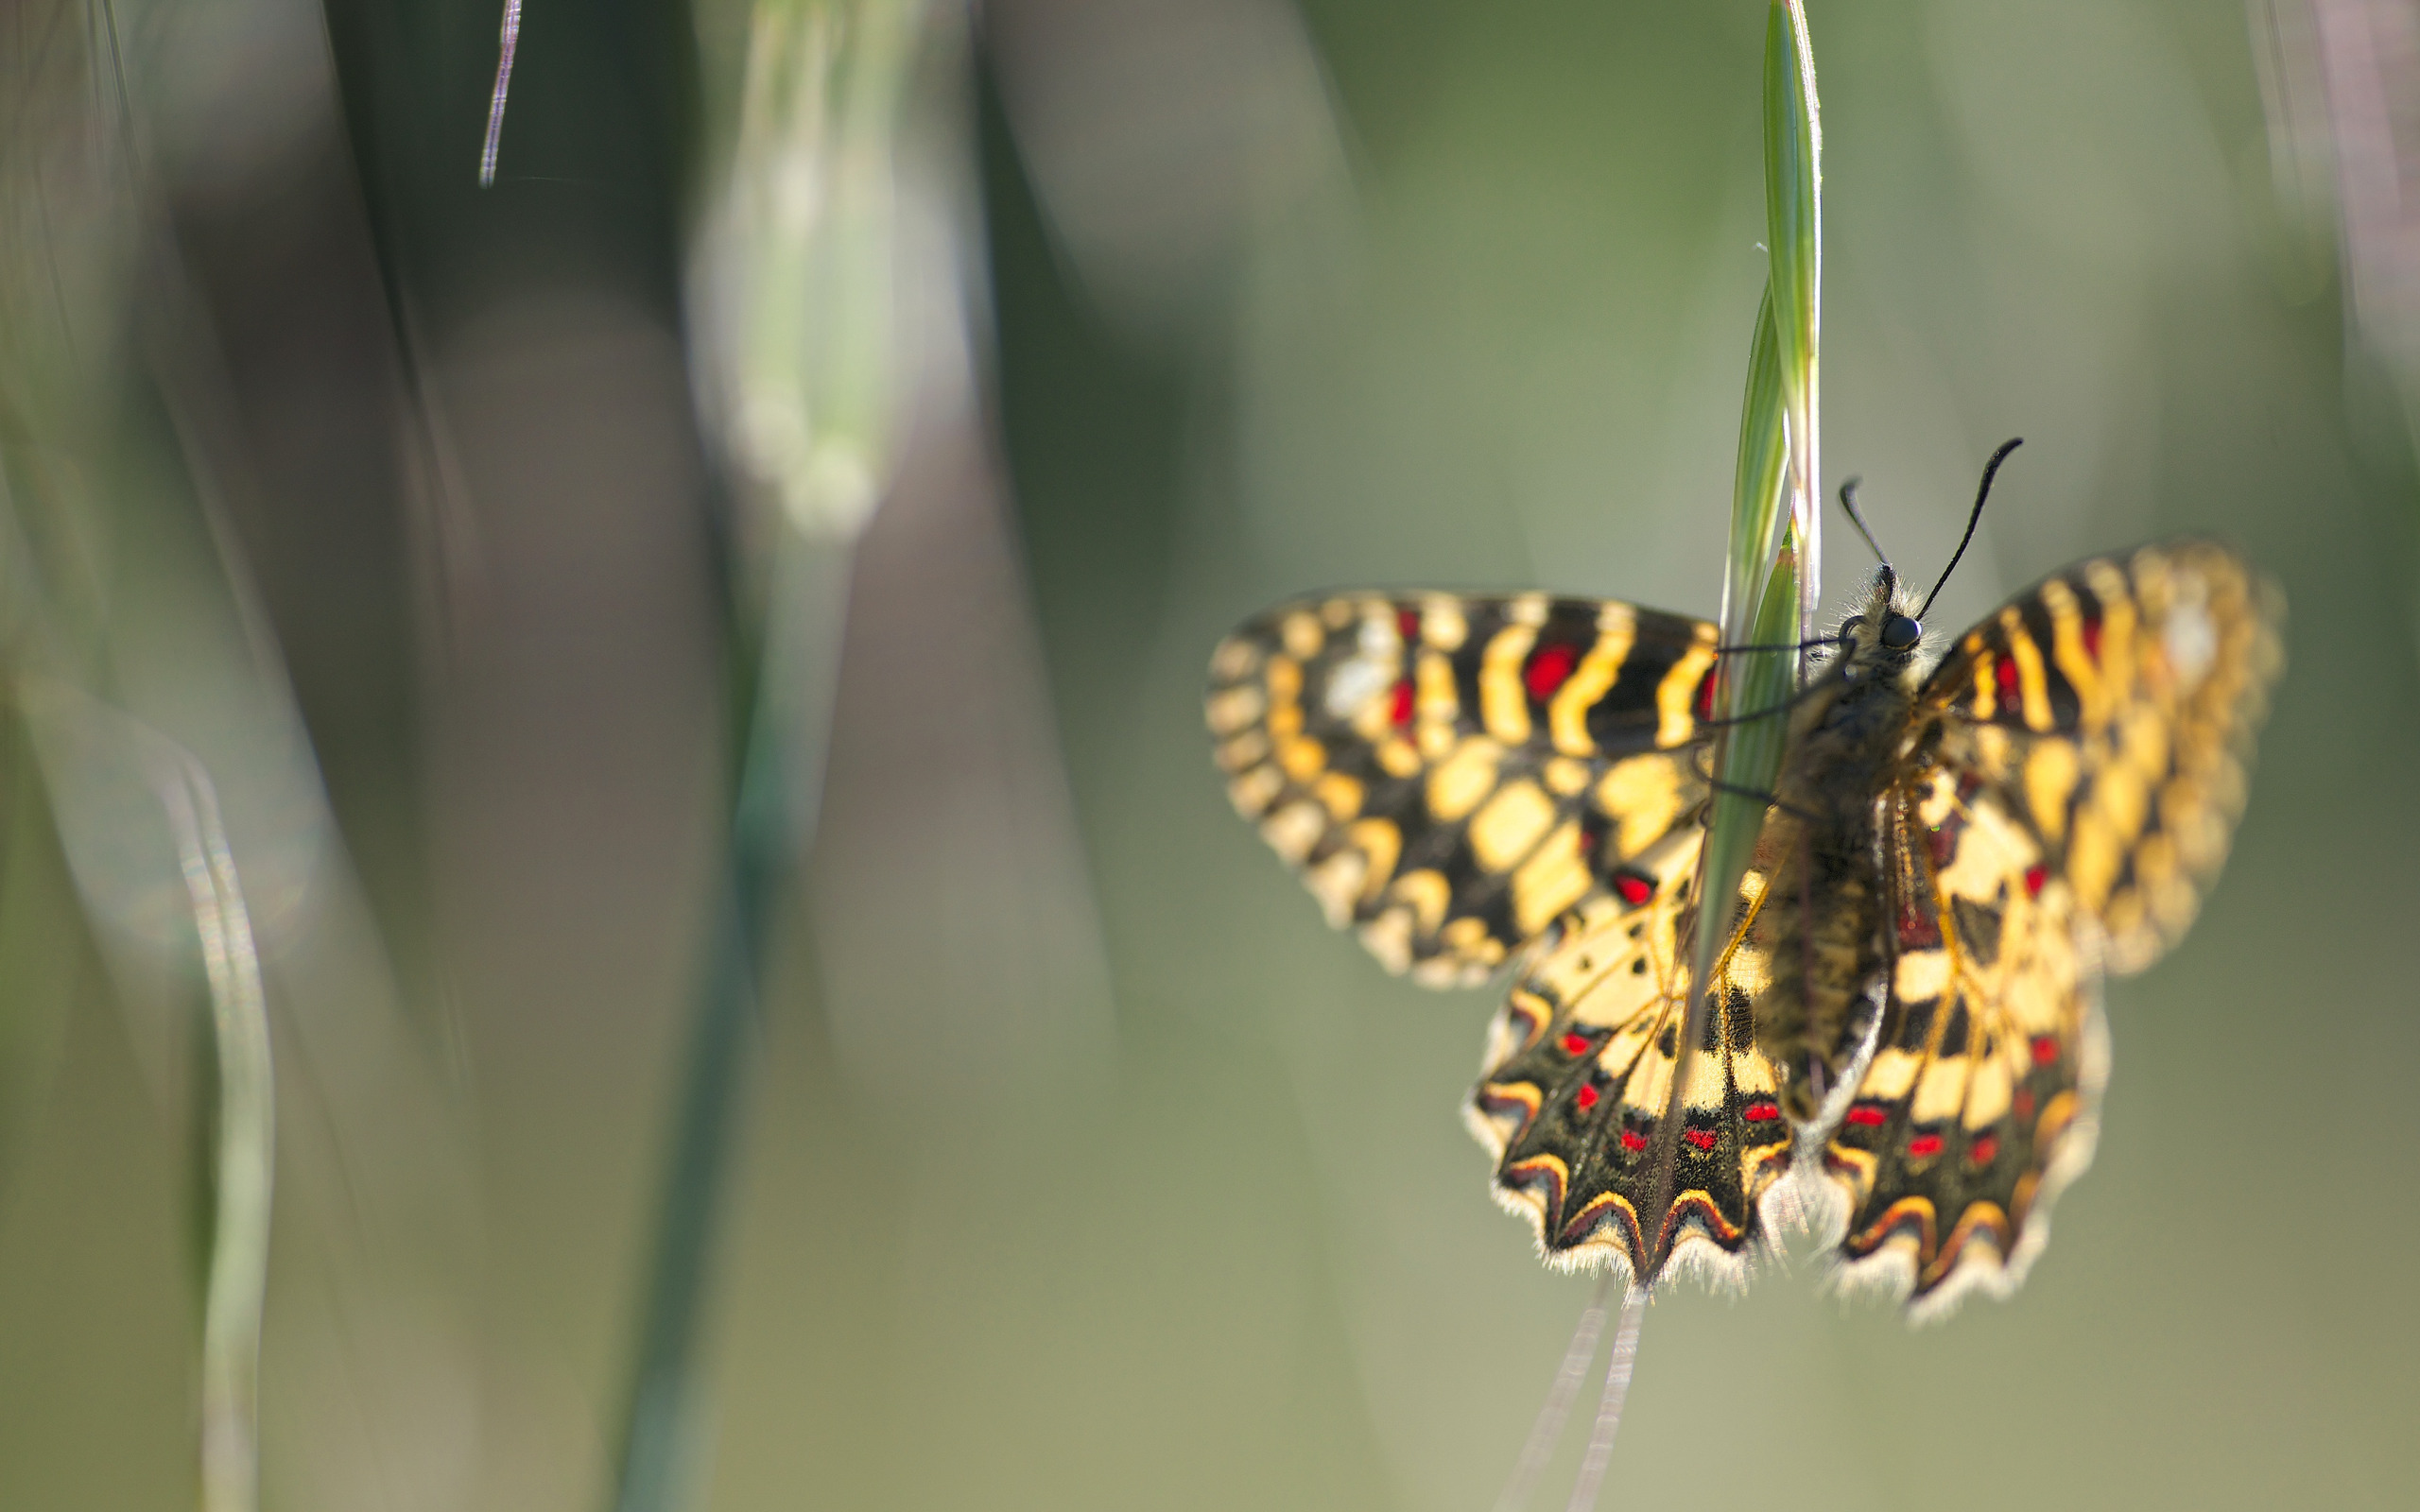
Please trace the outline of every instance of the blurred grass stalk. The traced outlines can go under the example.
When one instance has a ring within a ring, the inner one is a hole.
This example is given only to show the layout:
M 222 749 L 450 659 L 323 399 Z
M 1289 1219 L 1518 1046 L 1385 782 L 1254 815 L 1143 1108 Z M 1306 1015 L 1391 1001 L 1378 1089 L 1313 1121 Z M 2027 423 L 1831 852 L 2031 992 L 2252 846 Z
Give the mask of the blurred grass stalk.
M 149 208 L 133 104 L 127 96 L 113 12 L 86 11 L 80 37 L 16 59 L 0 101 L 12 125 L 0 143 L 0 214 L 12 223 L 0 241 L 0 684 L 9 718 L 22 721 L 46 776 L 43 819 L 85 864 L 78 882 L 95 886 L 94 854 L 124 846 L 148 795 L 166 821 L 209 1001 L 211 1080 L 192 1108 L 198 1147 L 209 1151 L 199 1194 L 202 1306 L 199 1366 L 199 1503 L 203 1512 L 254 1512 L 259 1503 L 258 1377 L 269 1264 L 276 1146 L 274 1061 L 260 956 L 216 787 L 205 764 L 184 747 L 95 692 L 112 680 L 116 625 L 99 594 L 107 503 L 70 480 L 120 476 L 99 461 L 140 446 L 122 419 L 128 359 L 125 321 Z M 60 778 L 107 784 L 111 765 L 141 775 L 75 819 L 55 807 Z
M 259 1505 L 258 1382 L 270 1248 L 276 1148 L 274 1057 L 259 954 L 216 784 L 199 758 L 147 724 L 60 676 L 61 670 L 97 658 L 60 621 L 17 507 L 22 501 L 60 512 L 57 499 L 21 501 L 13 488 L 0 487 L 9 566 L 7 685 L 11 715 L 24 721 L 54 794 L 61 778 L 108 789 L 111 765 L 140 773 L 140 782 L 110 789 L 112 800 L 74 819 L 55 810 L 43 815 L 66 850 L 84 857 L 85 886 L 102 886 L 91 857 L 122 845 L 147 789 L 164 816 L 189 913 L 209 1005 L 211 1080 L 192 1110 L 197 1145 L 210 1151 L 199 1193 L 202 1310 L 199 1348 L 199 1504 L 203 1512 L 252 1512 Z
M 1720 623 L 1724 644 L 1786 646 L 1812 636 L 1820 576 L 1820 124 L 1810 41 L 1801 0 L 1775 0 L 1769 14 L 1763 99 L 1770 276 L 1754 339 L 1743 408 Z M 1730 936 L 1729 911 L 1712 902 L 1734 897 L 1752 859 L 1787 740 L 1789 719 L 1778 714 L 1719 728 L 1712 768 L 1718 782 L 1698 885 L 1701 910 L 1691 981 L 1709 984 L 1719 951 Z M 1718 716 L 1727 720 L 1785 705 L 1799 686 L 1800 650 L 1749 652 L 1729 659 L 1718 684 Z M 1667 1124 L 1675 1125 L 1691 1059 L 1703 1037 L 1707 993 L 1693 993 Z
M 166 813 L 185 882 L 212 1008 L 216 1093 L 203 1117 L 216 1127 L 200 1367 L 200 1469 L 202 1512 L 251 1512 L 258 1504 L 258 1382 L 261 1329 L 267 1295 L 275 1158 L 273 1062 L 265 992 L 249 914 L 214 785 L 198 758 L 153 736 L 155 788 Z
M 198 756 L 139 719 L 42 668 L 44 637 L 38 633 L 14 645 L 9 676 L 14 700 L 53 779 L 92 780 L 99 768 L 117 766 L 137 779 L 117 786 L 106 816 L 113 826 L 131 825 L 145 788 L 163 815 L 184 894 L 210 1008 L 210 1079 L 192 1114 L 198 1145 L 210 1151 L 200 1193 L 199 1240 L 203 1301 L 199 1348 L 199 1505 L 202 1512 L 253 1512 L 259 1505 L 258 1367 L 270 1259 L 276 1144 L 274 1057 L 259 952 L 216 783 Z M 89 854 L 113 838 L 57 818 L 65 847 Z
M 193 1110 L 198 1143 L 210 1153 L 199 1196 L 203 1302 L 199 1349 L 199 1505 L 202 1512 L 253 1512 L 259 1505 L 258 1364 L 268 1276 L 276 1151 L 274 1057 L 259 952 L 216 784 L 199 757 L 140 720 L 39 668 L 39 639 L 17 644 L 9 674 L 13 698 L 55 780 L 60 764 L 75 763 L 88 780 L 96 767 L 120 766 L 140 778 L 116 789 L 110 821 L 129 825 L 145 787 L 164 816 L 184 892 L 210 1009 L 210 1083 Z M 112 839 L 62 823 L 62 843 L 88 854 Z
M 710 1460 L 700 1336 L 715 1278 L 715 1237 L 752 1078 L 758 988 L 771 935 L 769 917 L 792 865 L 813 842 L 855 542 L 891 480 L 906 377 L 894 284 L 900 259 L 896 158 L 921 44 L 941 9 L 924 0 L 761 0 L 745 9 L 735 60 L 717 47 L 718 26 L 740 13 L 739 6 L 700 6 L 710 100 L 733 100 L 721 180 L 700 233 L 693 268 L 694 373 L 725 473 L 743 499 L 726 561 L 731 604 L 733 798 L 726 875 L 674 1124 L 627 1405 L 613 1505 L 620 1512 L 666 1512 L 701 1495 Z

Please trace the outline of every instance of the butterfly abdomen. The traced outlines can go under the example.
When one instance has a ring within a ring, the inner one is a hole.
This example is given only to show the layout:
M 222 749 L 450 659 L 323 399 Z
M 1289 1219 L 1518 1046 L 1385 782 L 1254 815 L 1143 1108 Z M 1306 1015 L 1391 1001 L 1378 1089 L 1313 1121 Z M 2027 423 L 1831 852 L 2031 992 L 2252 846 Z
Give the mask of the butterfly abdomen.
M 1781 1101 L 1791 1117 L 1803 1123 L 1813 1119 L 1828 1089 L 1838 1081 L 1855 1041 L 1854 1031 L 1872 981 L 1883 965 L 1878 940 L 1881 907 L 1874 879 L 1870 845 L 1855 833 L 1781 815 L 1769 824 L 1766 837 L 1772 863 L 1751 936 L 1754 954 L 1770 973 L 1767 988 L 1756 999 L 1754 1016 L 1757 1049 L 1782 1072 Z
M 1783 1072 L 1782 1103 L 1793 1119 L 1810 1121 L 1850 1059 L 1873 982 L 1883 970 L 1881 881 L 1876 864 L 1876 803 L 1908 725 L 1912 699 L 1902 679 L 1842 679 L 1837 692 L 1810 700 L 1782 778 L 1780 799 L 1759 845 L 1769 889 L 1759 905 L 1752 939 L 1771 979 L 1754 1010 L 1758 1049 Z

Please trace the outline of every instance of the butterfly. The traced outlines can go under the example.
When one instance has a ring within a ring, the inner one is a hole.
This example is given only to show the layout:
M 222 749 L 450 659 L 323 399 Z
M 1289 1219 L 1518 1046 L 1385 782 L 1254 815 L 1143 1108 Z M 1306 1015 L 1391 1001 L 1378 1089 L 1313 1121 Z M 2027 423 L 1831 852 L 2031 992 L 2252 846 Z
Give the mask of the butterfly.
M 2089 1162 L 2108 1056 L 2099 983 L 2147 967 L 2184 933 L 2226 853 L 2280 652 L 2281 598 L 2229 547 L 2189 539 L 2080 562 L 2034 585 L 1945 646 L 1926 644 L 1918 605 L 1886 564 L 1785 707 L 1790 735 L 1751 868 L 1727 908 L 1695 1053 L 1683 1054 L 1696 933 L 1709 912 L 1694 894 L 1708 802 L 1713 696 L 1724 651 L 1714 624 L 1619 603 L 1541 594 L 1342 593 L 1280 607 L 1245 623 L 1214 652 L 1205 717 L 1234 805 L 1387 969 L 1432 986 L 1476 985 L 1510 969 L 1465 1117 L 1495 1160 L 1494 1195 L 1531 1225 L 1542 1258 L 1564 1269 L 1611 1265 L 1640 1285 L 1685 1267 L 1737 1280 L 1777 1227 L 1814 1215 L 1845 1283 L 1901 1296 L 1918 1316 L 1945 1313 L 1966 1291 L 2013 1292 L 2043 1245 L 2052 1199 Z

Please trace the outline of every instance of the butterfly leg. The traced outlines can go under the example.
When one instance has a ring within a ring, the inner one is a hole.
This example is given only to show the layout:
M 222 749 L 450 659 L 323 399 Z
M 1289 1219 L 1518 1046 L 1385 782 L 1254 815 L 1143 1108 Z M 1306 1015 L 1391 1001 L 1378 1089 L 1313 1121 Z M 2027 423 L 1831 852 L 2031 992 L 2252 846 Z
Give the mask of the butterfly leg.
M 1771 791 L 1729 782 L 1709 777 L 1705 780 L 1715 791 L 1752 799 L 1801 820 L 1813 820 L 1818 816 L 1810 811 L 1786 801 Z

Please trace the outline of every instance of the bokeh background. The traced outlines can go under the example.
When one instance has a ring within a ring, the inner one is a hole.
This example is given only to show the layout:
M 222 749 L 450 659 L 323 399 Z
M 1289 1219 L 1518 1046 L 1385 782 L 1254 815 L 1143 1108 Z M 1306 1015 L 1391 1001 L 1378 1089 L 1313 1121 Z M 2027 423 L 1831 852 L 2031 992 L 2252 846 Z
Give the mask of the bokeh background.
M 1749 337 L 1761 279 L 1760 0 L 1547 0 L 1511 9 L 1396 0 L 999 0 L 988 5 L 533 6 L 525 17 L 495 185 L 475 182 L 500 17 L 455 0 L 11 0 L 0 9 L 0 356 L 8 707 L 0 867 L 0 1509 L 191 1506 L 213 1062 L 183 877 L 119 729 L 130 722 L 190 749 L 216 782 L 258 938 L 278 1055 L 280 1170 L 259 1405 L 264 1506 L 542 1512 L 609 1505 L 701 1007 L 728 957 L 726 858 L 760 634 L 786 797 L 737 1059 L 709 1099 L 728 1132 L 680 1490 L 697 1507 L 1478 1507 L 1501 1486 L 1588 1289 L 1540 1268 L 1457 1118 L 1491 999 L 1401 985 L 1336 936 L 1222 799 L 1196 709 L 1208 647 L 1263 603 L 1329 585 L 1542 586 L 1713 613 Z M 2287 589 L 2290 659 L 2231 868 L 2184 947 L 2109 995 L 2116 1061 L 2099 1156 L 2023 1294 L 1926 1331 L 1823 1295 L 1806 1255 L 1734 1299 L 1677 1288 L 1651 1308 L 1606 1505 L 2367 1507 L 2409 1504 L 2420 1390 L 2420 1186 L 2399 1134 L 2420 1043 L 2413 406 L 2420 297 L 2420 11 L 2401 0 L 1870 0 L 1811 7 L 1825 135 L 1824 451 L 1911 575 L 1945 560 L 1990 446 L 2027 437 L 1936 621 L 1958 625 L 2071 558 L 2176 531 L 2228 534 Z M 751 70 L 801 16 L 829 91 L 790 112 Z M 1826 588 L 1837 600 L 1866 565 L 1836 529 Z

